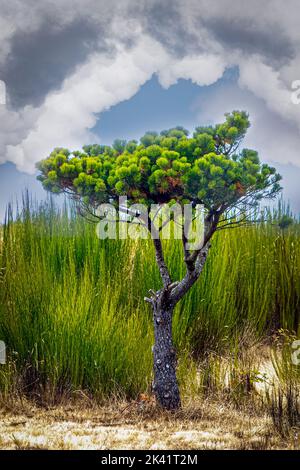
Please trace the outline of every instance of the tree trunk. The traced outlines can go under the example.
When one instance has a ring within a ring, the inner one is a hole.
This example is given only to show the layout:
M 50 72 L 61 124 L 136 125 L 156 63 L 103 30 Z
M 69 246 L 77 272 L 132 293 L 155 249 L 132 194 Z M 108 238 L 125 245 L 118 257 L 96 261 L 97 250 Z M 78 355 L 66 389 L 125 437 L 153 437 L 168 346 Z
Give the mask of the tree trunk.
M 154 370 L 154 377 L 153 388 L 157 401 L 164 409 L 171 410 L 175 410 L 181 407 L 180 395 L 176 375 L 176 352 L 173 345 L 172 334 L 172 326 L 173 306 L 162 307 L 160 300 L 153 305 L 154 334 L 155 336 L 155 343 L 153 348 Z

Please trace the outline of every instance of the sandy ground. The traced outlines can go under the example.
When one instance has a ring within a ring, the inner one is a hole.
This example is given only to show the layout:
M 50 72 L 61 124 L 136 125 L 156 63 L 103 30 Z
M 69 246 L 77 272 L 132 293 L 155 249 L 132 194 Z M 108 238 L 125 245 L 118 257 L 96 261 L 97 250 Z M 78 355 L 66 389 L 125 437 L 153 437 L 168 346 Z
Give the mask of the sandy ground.
M 84 404 L 67 404 L 47 409 L 34 407 L 28 403 L 19 405 L 13 409 L 5 408 L 0 409 L 0 449 L 96 449 L 100 450 L 111 449 L 264 449 L 300 449 L 300 442 L 297 434 L 287 441 L 281 438 L 275 431 L 270 419 L 265 416 L 252 416 L 251 412 L 239 411 L 230 406 L 212 403 L 208 400 L 197 406 L 186 404 L 182 410 L 176 414 L 169 414 L 159 411 L 154 405 L 141 402 L 110 404 L 102 407 Z

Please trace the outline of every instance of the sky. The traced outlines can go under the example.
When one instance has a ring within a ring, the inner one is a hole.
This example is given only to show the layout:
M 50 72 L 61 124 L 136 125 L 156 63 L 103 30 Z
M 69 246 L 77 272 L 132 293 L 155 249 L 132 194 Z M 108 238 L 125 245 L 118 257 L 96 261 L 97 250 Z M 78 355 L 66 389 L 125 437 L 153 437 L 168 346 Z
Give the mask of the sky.
M 25 187 L 38 199 L 45 198 L 45 193 L 36 179 L 35 163 L 45 157 L 56 147 L 79 149 L 87 143 L 111 143 L 116 138 L 130 139 L 139 137 L 149 130 L 159 131 L 173 126 L 182 125 L 192 131 L 196 126 L 221 122 L 225 112 L 239 109 L 248 110 L 252 124 L 243 145 L 258 150 L 262 160 L 274 165 L 282 175 L 283 195 L 296 213 L 300 213 L 300 105 L 292 101 L 292 83 L 300 79 L 300 5 L 298 0 L 265 0 L 262 7 L 262 0 L 159 0 L 45 0 L 38 2 L 31 0 L 0 0 L 0 222 L 3 218 L 7 202 L 19 199 Z

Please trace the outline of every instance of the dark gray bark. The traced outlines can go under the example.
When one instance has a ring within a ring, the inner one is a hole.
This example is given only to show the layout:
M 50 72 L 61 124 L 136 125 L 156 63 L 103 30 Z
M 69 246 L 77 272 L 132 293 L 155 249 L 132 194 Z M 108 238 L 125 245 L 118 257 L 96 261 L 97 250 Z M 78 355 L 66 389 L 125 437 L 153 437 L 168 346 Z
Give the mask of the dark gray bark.
M 155 343 L 153 349 L 154 373 L 153 390 L 155 394 L 157 402 L 165 409 L 170 410 L 177 410 L 181 405 L 179 389 L 176 376 L 176 352 L 173 344 L 172 331 L 172 326 L 173 306 L 164 305 L 159 297 L 157 302 L 153 306 L 153 313 L 154 327 Z

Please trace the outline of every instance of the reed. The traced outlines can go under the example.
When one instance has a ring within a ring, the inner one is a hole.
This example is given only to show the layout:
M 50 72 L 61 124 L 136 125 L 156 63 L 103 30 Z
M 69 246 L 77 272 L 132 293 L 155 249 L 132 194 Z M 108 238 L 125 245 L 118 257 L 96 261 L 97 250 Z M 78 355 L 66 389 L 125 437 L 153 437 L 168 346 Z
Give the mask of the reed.
M 0 256 L 0 339 L 4 340 L 8 348 L 9 366 L 1 369 L 0 388 L 19 387 L 24 392 L 41 396 L 46 393 L 53 401 L 59 393 L 71 393 L 80 389 L 101 397 L 117 394 L 132 398 L 148 389 L 151 382 L 151 348 L 153 340 L 151 312 L 143 300 L 149 289 L 159 288 L 160 284 L 151 241 L 115 240 L 98 240 L 95 227 L 77 215 L 74 208 L 66 205 L 59 210 L 51 199 L 41 204 L 32 203 L 27 194 L 16 217 L 12 217 L 12 209 L 8 210 L 5 224 L 1 227 Z M 221 232 L 216 234 L 202 278 L 176 308 L 174 319 L 174 334 L 179 356 L 181 383 L 184 388 L 184 367 L 188 367 L 187 357 L 192 356 L 196 361 L 205 359 L 210 352 L 221 354 L 232 349 L 237 336 L 248 328 L 259 338 L 279 328 L 284 328 L 299 334 L 300 288 L 300 242 L 298 221 L 288 228 L 281 228 L 274 221 L 278 219 L 278 212 L 270 213 L 268 222 Z M 174 280 L 183 274 L 181 243 L 165 242 L 167 260 Z

